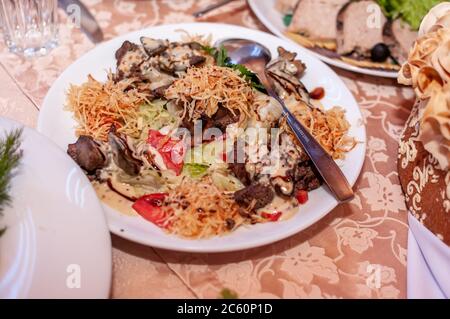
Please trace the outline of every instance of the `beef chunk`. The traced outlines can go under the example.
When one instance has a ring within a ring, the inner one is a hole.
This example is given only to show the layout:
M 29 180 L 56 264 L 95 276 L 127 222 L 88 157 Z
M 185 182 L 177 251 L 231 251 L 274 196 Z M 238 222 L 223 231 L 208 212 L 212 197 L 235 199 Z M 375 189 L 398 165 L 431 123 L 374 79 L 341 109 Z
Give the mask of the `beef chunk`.
M 139 50 L 139 46 L 129 41 L 125 41 L 120 48 L 116 51 L 115 56 L 115 57 L 119 66 L 120 62 L 127 52 L 132 51 Z
M 165 91 L 172 85 L 168 84 L 170 85 L 165 85 L 157 88 L 152 91 L 152 96 L 155 98 L 164 98 L 165 96 Z
M 89 136 L 80 136 L 77 141 L 73 144 L 69 144 L 67 152 L 71 157 L 78 165 L 89 173 L 94 173 L 96 170 L 104 167 L 106 160 L 106 158 L 102 152 L 99 145 Z
M 212 117 L 212 127 L 216 127 L 220 129 L 223 132 L 225 132 L 228 125 L 235 123 L 239 120 L 239 115 L 238 111 L 234 111 L 236 112 L 235 116 L 231 111 L 223 107 L 219 107 L 217 111 Z
M 189 58 L 189 64 L 192 66 L 194 66 L 202 63 L 206 61 L 206 58 L 204 56 L 200 56 L 194 55 Z
M 233 149 L 233 162 L 229 163 L 228 162 L 228 167 L 237 179 L 238 178 L 245 186 L 249 186 L 251 183 L 251 178 L 249 172 L 246 170 L 245 163 L 243 163 L 239 162 L 237 151 L 237 147 L 236 142 Z
M 245 164 L 243 163 L 229 163 L 228 166 L 229 168 L 232 172 L 243 184 L 247 186 L 251 183 L 250 176 L 245 167 Z
M 304 162 L 298 166 L 288 172 L 288 174 L 292 179 L 295 183 L 295 189 L 294 194 L 299 190 L 305 190 L 310 191 L 318 188 L 321 184 L 320 179 L 316 176 L 320 176 L 315 173 L 310 163 L 308 162 Z
M 245 207 L 249 207 L 253 200 L 256 201 L 253 209 L 258 209 L 263 207 L 272 202 L 274 197 L 274 193 L 271 187 L 266 186 L 259 183 L 256 183 L 234 193 L 234 199 L 240 206 Z

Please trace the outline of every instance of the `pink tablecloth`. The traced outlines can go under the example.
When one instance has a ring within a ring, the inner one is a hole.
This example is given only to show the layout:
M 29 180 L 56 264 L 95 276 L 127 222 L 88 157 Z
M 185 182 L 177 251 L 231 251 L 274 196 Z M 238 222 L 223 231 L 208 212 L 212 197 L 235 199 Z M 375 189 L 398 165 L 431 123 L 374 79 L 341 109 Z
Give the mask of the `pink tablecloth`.
M 368 135 L 368 146 L 364 168 L 356 185 L 356 197 L 351 203 L 339 206 L 320 222 L 295 236 L 266 247 L 228 254 L 190 254 L 166 251 L 144 246 L 113 236 L 113 276 L 112 297 L 175 297 L 179 298 L 208 297 L 216 298 L 223 288 L 229 288 L 242 297 L 251 297 L 384 298 L 404 298 L 406 294 L 406 251 L 408 227 L 405 206 L 396 171 L 397 141 L 413 101 L 413 93 L 410 89 L 397 86 L 394 81 L 366 77 L 337 70 L 359 102 L 364 117 Z M 72 62 L 94 46 L 79 30 L 64 23 L 61 27 L 61 45 L 45 57 L 32 60 L 25 60 L 7 52 L 4 46 L 0 45 L 0 115 L 10 117 L 31 126 L 35 125 L 41 103 L 47 91 L 58 75 Z M 210 0 L 160 0 L 156 1 L 84 0 L 102 26 L 107 39 L 131 31 L 159 24 L 195 21 L 189 13 L 214 2 Z M 237 24 L 252 28 L 265 30 L 253 15 L 244 1 L 235 2 L 205 17 L 205 21 Z M 63 22 L 65 17 L 61 11 Z

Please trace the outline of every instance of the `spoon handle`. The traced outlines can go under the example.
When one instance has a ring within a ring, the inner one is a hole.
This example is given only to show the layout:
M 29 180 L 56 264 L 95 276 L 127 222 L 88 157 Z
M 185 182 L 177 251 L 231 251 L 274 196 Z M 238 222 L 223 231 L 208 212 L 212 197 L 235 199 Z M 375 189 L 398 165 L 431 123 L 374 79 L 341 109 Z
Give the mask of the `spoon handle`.
M 310 133 L 295 117 L 288 109 L 283 101 L 274 90 L 273 82 L 269 80 L 269 76 L 265 72 L 261 72 L 260 80 L 265 87 L 269 95 L 279 102 L 283 109 L 284 116 L 286 116 L 287 122 L 303 147 L 321 176 L 337 200 L 341 203 L 349 201 L 354 197 L 353 190 L 341 170 L 332 158 L 323 148 Z

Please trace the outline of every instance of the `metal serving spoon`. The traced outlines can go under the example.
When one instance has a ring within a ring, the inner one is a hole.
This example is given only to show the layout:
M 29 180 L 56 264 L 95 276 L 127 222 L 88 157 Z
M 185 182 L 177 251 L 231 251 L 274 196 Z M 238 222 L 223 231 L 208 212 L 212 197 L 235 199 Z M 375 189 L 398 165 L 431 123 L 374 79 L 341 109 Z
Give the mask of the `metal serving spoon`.
M 288 109 L 283 101 L 275 91 L 272 79 L 267 75 L 266 66 L 271 60 L 271 53 L 266 47 L 259 43 L 250 40 L 240 39 L 226 39 L 216 43 L 216 46 L 223 46 L 227 49 L 229 58 L 231 63 L 244 65 L 257 75 L 269 95 L 279 102 L 283 109 L 283 114 L 286 118 L 289 125 L 298 139 L 325 182 L 338 201 L 342 203 L 351 200 L 354 196 L 353 190 L 342 172 L 331 156 L 327 153 L 308 131 L 293 115 Z

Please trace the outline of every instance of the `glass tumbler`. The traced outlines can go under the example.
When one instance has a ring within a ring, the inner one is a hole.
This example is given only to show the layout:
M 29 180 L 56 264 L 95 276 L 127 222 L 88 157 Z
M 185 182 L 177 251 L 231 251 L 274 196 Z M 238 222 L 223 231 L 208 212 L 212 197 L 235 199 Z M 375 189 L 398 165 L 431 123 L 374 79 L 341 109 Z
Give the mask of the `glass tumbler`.
M 3 30 L 4 38 L 6 45 L 11 52 L 22 54 L 27 57 L 40 56 L 47 54 L 53 48 L 58 45 L 58 23 L 57 0 L 0 0 L 0 24 Z

